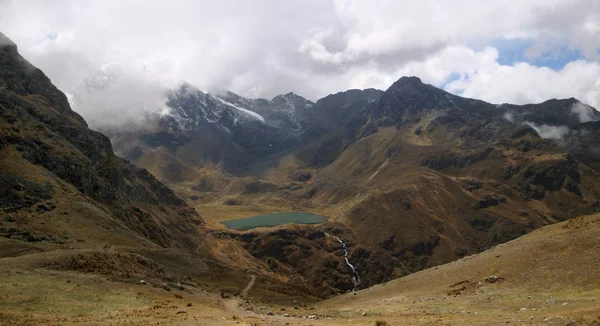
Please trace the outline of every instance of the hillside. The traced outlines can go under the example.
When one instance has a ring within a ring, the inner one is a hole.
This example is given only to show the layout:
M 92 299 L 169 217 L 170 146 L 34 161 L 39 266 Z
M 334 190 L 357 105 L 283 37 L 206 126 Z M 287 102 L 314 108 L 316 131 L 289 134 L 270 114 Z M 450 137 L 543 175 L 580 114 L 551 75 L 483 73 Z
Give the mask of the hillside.
M 466 257 L 454 262 L 425 270 L 405 277 L 352 294 L 344 295 L 318 303 L 320 309 L 350 318 L 358 318 L 364 311 L 368 320 L 381 319 L 389 321 L 391 325 L 443 324 L 496 325 L 502 324 L 567 325 L 597 325 L 600 318 L 600 294 L 598 285 L 599 273 L 597 266 L 600 244 L 597 240 L 600 233 L 600 215 L 596 214 L 577 218 L 541 228 L 510 242 L 495 247 L 482 253 Z
M 600 310 L 597 262 L 599 258 L 600 215 L 594 214 L 543 227 L 519 238 L 481 253 L 429 269 L 360 291 L 317 302 L 302 296 L 279 297 L 279 302 L 271 301 L 278 294 L 246 274 L 221 274 L 227 281 L 211 276 L 195 286 L 191 281 L 167 292 L 162 288 L 115 281 L 114 274 L 99 275 L 61 270 L 51 271 L 31 264 L 41 259 L 32 255 L 1 260 L 0 271 L 2 277 L 0 302 L 6 310 L 0 310 L 0 324 L 29 323 L 125 324 L 140 325 L 151 323 L 166 323 L 174 325 L 263 325 L 274 324 L 303 325 L 376 325 L 376 321 L 384 321 L 391 325 L 598 325 Z M 186 259 L 180 256 L 170 263 L 187 267 Z M 231 295 L 229 291 L 241 291 L 241 296 Z M 271 302 L 262 301 L 267 295 Z M 131 258 L 115 256 L 116 259 Z
M 64 94 L 54 87 L 46 76 L 20 56 L 15 45 L 2 35 L 0 52 L 0 79 L 3 86 L 0 92 L 0 209 L 1 236 L 6 239 L 18 239 L 34 242 L 44 241 L 66 246 L 115 245 L 138 245 L 194 249 L 204 225 L 200 216 L 179 197 L 145 170 L 134 167 L 126 161 L 114 155 L 110 141 L 107 137 L 88 128 L 86 123 L 78 114 L 71 110 Z

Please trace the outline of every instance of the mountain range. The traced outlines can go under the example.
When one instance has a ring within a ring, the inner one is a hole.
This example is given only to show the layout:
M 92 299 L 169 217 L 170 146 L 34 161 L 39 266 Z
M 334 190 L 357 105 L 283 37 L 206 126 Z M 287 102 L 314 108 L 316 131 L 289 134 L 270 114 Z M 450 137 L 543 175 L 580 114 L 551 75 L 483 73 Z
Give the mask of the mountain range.
M 418 294 L 435 296 L 444 286 L 443 297 L 472 293 L 510 277 L 511 292 L 521 288 L 515 269 L 497 269 L 494 258 L 510 267 L 519 262 L 530 272 L 544 268 L 547 279 L 561 282 L 556 291 L 568 289 L 569 282 L 555 275 L 569 272 L 571 267 L 554 268 L 549 261 L 589 262 L 594 253 L 588 249 L 584 258 L 569 254 L 569 239 L 581 235 L 573 244 L 583 248 L 598 231 L 597 216 L 572 219 L 600 211 L 600 152 L 595 141 L 600 134 L 600 112 L 576 99 L 555 99 L 529 105 L 495 104 L 454 95 L 412 77 L 402 77 L 385 91 L 372 89 L 340 91 L 313 102 L 291 92 L 268 99 L 248 99 L 230 92 L 210 94 L 185 83 L 166 93 L 161 111 L 150 111 L 132 127 L 101 127 L 94 132 L 80 115 L 71 109 L 69 99 L 18 53 L 16 45 L 0 33 L 0 273 L 8 281 L 0 283 L 1 293 L 19 293 L 0 297 L 0 302 L 11 307 L 11 313 L 0 312 L 0 321 L 65 323 L 68 319 L 53 319 L 53 310 L 69 316 L 69 323 L 86 323 L 87 311 L 97 316 L 114 311 L 125 323 L 144 323 L 164 313 L 176 323 L 187 324 L 186 310 L 199 309 L 193 317 L 220 316 L 233 325 L 243 313 L 246 322 L 270 320 L 262 304 L 308 315 L 315 310 L 327 318 L 356 318 L 355 294 L 363 303 L 404 301 L 388 294 L 403 284 L 412 288 L 429 277 L 441 280 L 437 268 L 457 279 L 457 284 L 435 283 Z M 329 217 L 327 222 L 315 225 L 285 225 L 241 231 L 226 229 L 220 221 L 280 211 L 308 211 Z M 92 76 L 70 101 L 84 106 L 87 92 L 99 95 L 121 77 L 111 69 L 109 75 Z M 525 263 L 513 252 L 523 247 L 531 257 L 549 244 L 561 251 L 541 250 L 539 261 Z M 82 313 L 71 306 L 74 293 L 83 298 L 99 298 Z M 596 274 L 587 274 L 580 288 L 588 291 Z M 347 292 L 351 293 L 313 306 L 317 301 Z M 481 263 L 475 268 L 467 263 L 476 254 Z M 529 285 L 546 283 L 520 277 Z M 496 249 L 521 236 L 506 249 Z M 389 286 L 377 285 L 402 277 Z M 299 325 L 307 321 L 293 316 Z
M 600 112 L 574 99 L 552 99 L 542 103 L 525 105 L 497 104 L 461 97 L 424 83 L 418 77 L 402 77 L 386 90 L 351 90 L 330 95 L 313 102 L 291 92 L 271 99 L 248 99 L 232 93 L 209 94 L 186 84 L 168 93 L 166 102 L 170 112 L 148 118 L 142 127 L 131 131 L 103 130 L 111 139 L 118 154 L 150 172 L 190 201 L 200 211 L 213 209 L 209 203 L 220 202 L 239 207 L 273 207 L 282 210 L 307 210 L 328 216 L 352 245 L 349 255 L 363 273 L 364 287 L 475 253 L 515 238 L 542 226 L 597 211 L 600 207 L 598 196 L 600 184 L 595 136 L 600 125 Z M 253 256 L 264 261 L 276 258 L 290 274 L 306 267 L 302 275 L 308 277 L 314 273 L 313 267 L 288 260 L 284 254 L 276 257 L 257 249 Z M 351 275 L 343 272 L 347 267 L 339 264 L 340 280 L 329 282 L 328 292 L 352 289 Z M 260 232 L 246 247 L 263 248 L 275 237 L 271 233 Z M 297 232 L 280 234 L 288 251 L 297 251 Z

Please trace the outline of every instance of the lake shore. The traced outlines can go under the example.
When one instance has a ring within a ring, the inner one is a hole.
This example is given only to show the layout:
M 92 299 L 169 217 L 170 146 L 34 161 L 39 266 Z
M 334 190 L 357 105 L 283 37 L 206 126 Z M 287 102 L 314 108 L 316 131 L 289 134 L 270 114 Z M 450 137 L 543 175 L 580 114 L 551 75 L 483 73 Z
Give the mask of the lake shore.
M 323 216 L 307 212 L 277 212 L 273 213 L 238 219 L 229 220 L 220 222 L 222 224 L 228 227 L 228 228 L 240 231 L 244 231 L 256 228 L 265 227 L 272 227 L 290 223 L 303 224 L 320 224 L 328 221 L 328 217 Z

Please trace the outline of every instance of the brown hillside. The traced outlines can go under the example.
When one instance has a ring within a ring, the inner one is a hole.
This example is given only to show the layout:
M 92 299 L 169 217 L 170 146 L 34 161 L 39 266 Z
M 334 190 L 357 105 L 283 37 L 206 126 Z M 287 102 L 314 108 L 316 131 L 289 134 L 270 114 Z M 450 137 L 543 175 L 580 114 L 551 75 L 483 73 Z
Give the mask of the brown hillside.
M 198 229 L 204 223 L 197 213 L 176 195 L 145 170 L 137 168 L 114 155 L 109 139 L 105 136 L 88 128 L 84 120 L 70 109 L 66 97 L 52 85 L 48 78 L 19 55 L 16 46 L 0 34 L 2 40 L 0 50 L 0 79 L 3 86 L 0 92 L 0 232 L 2 237 L 30 241 L 49 241 L 54 243 L 75 245 L 79 243 L 96 241 L 112 244 L 138 243 L 148 245 L 148 241 L 162 247 L 177 247 L 193 249 L 199 237 Z
M 598 266 L 600 247 L 600 215 L 595 214 L 544 227 L 507 243 L 495 247 L 482 253 L 466 257 L 454 262 L 426 270 L 380 285 L 359 292 L 355 295 L 344 295 L 319 303 L 322 309 L 355 316 L 363 312 L 375 319 L 386 319 L 393 325 L 440 324 L 498 325 L 502 324 L 567 325 L 597 325 L 600 318 L 600 276 Z

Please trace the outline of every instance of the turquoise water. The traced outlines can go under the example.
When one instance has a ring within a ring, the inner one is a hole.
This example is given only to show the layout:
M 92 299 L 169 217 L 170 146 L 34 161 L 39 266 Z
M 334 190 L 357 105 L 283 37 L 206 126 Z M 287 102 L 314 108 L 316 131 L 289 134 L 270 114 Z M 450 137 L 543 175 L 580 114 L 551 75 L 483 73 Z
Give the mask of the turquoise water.
M 262 215 L 246 218 L 245 218 L 220 222 L 228 227 L 228 228 L 243 231 L 259 227 L 271 227 L 289 223 L 306 224 L 318 224 L 327 221 L 327 217 L 305 212 L 280 212 L 266 215 Z

